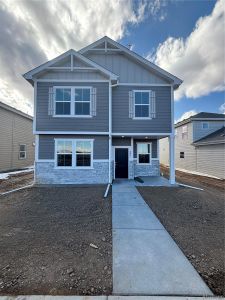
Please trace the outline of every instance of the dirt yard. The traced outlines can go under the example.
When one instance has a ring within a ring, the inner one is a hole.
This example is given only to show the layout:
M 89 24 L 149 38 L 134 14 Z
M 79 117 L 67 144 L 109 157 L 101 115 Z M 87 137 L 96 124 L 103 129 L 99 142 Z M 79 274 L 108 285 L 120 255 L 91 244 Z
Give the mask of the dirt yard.
M 201 187 L 206 187 L 210 186 L 215 188 L 219 188 L 220 189 L 225 190 L 225 180 L 221 180 L 204 176 L 196 175 L 191 174 L 179 171 L 176 171 L 176 181 L 180 183 L 196 186 Z M 169 169 L 168 167 L 164 165 L 160 165 L 160 170 L 164 177 L 169 178 Z
M 0 197 L 0 295 L 15 294 L 40 294 L 63 295 L 96 295 L 112 293 L 112 253 L 111 198 L 103 199 L 106 186 L 94 186 L 85 188 L 77 187 L 35 187 L 5 195 Z
M 139 191 L 147 203 L 155 213 L 190 261 L 211 289 L 215 295 L 225 295 L 225 290 L 224 286 L 225 280 L 224 257 L 225 250 L 224 243 L 225 236 L 224 211 L 224 190 L 217 188 L 208 187 L 204 186 L 204 191 L 195 190 L 187 188 L 149 187 L 138 187 Z M 201 183 L 194 181 L 195 185 L 201 185 Z M 190 184 L 190 180 L 184 183 Z
M 0 194 L 14 189 L 20 188 L 24 186 L 29 185 L 33 183 L 34 175 L 33 171 L 29 171 L 31 172 L 22 173 L 11 175 L 6 179 L 0 179 Z

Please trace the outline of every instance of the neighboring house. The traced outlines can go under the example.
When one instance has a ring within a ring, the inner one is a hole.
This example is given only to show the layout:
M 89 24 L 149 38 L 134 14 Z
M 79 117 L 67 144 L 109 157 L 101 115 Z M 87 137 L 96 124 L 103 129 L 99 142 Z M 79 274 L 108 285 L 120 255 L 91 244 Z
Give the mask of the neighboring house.
M 78 51 L 70 50 L 54 59 L 24 74 L 25 79 L 34 86 L 34 105 L 35 109 L 34 118 L 34 133 L 36 137 L 35 176 L 36 182 L 43 183 L 89 183 L 110 183 L 115 178 L 133 178 L 137 176 L 156 176 L 160 175 L 159 164 L 159 139 L 166 136 L 170 138 L 171 173 L 170 177 L 171 183 L 175 183 L 174 168 L 174 159 L 173 100 L 174 89 L 178 88 L 182 81 L 116 42 L 107 37 L 105 37 Z
M 225 114 L 209 113 L 201 112 L 187 119 L 175 124 L 175 167 L 179 170 L 186 170 L 220 178 L 225 178 L 225 138 L 224 134 L 225 118 Z M 160 163 L 167 165 L 169 164 L 169 150 L 168 140 L 165 138 L 160 141 Z
M 1 102 L 0 103 L 0 171 L 5 171 L 23 168 L 30 166 L 34 164 L 34 136 L 32 130 L 33 118 L 30 116 L 20 111 Z

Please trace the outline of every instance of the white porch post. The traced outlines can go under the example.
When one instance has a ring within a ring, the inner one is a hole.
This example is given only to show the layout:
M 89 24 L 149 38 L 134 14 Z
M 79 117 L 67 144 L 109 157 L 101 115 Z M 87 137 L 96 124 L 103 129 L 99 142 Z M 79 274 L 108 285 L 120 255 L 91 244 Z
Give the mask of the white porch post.
M 174 135 L 170 135 L 169 140 L 169 156 L 170 172 L 170 182 L 171 184 L 175 184 L 175 147 L 174 143 L 175 139 L 174 140 Z
M 108 176 L 109 178 L 109 182 L 111 185 L 112 181 L 112 169 L 111 171 L 112 165 L 111 167 L 112 161 L 112 88 L 111 79 L 109 82 L 109 172 Z
M 171 86 L 171 133 L 169 137 L 169 155 L 170 173 L 170 182 L 171 184 L 175 184 L 175 141 L 174 118 L 174 90 L 172 84 Z

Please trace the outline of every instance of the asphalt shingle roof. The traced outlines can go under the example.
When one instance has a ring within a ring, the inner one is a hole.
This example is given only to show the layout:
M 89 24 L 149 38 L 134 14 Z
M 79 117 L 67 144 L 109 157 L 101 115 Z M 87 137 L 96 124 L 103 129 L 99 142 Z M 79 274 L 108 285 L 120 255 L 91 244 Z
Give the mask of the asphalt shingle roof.
M 205 143 L 218 142 L 216 141 L 220 142 L 224 142 L 225 144 L 225 128 L 223 125 L 223 127 L 216 131 L 198 140 L 194 142 L 194 144 L 201 143 Z

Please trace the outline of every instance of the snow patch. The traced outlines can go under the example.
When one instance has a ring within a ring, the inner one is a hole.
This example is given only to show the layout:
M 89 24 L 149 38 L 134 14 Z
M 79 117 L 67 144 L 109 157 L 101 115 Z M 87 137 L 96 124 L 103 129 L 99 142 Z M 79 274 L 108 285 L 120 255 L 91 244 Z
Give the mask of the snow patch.
M 26 173 L 30 172 L 34 170 L 34 166 L 31 166 L 26 169 L 18 171 L 8 172 L 4 173 L 0 173 L 0 180 L 8 179 L 10 175 L 20 174 L 22 173 Z

